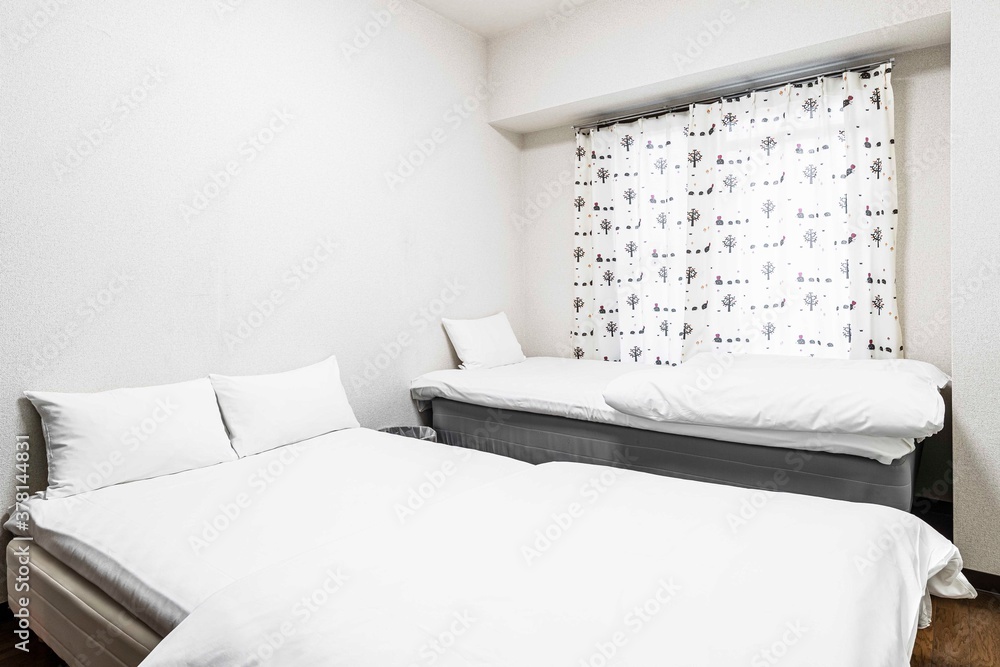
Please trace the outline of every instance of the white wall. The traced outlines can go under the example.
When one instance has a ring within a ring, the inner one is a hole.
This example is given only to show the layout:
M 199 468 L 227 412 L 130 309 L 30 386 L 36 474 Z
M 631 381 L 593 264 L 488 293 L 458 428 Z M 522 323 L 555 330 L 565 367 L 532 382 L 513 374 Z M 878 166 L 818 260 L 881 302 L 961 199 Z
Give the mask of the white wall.
M 946 45 L 898 55 L 893 69 L 892 81 L 896 103 L 895 125 L 900 213 L 897 234 L 897 286 L 906 357 L 931 362 L 949 374 L 952 369 L 951 306 L 951 225 L 949 180 L 951 163 L 950 118 L 950 48 Z M 944 431 L 924 443 L 922 460 L 916 483 L 916 494 L 925 497 L 952 500 L 952 455 L 951 394 L 946 388 L 947 418 Z
M 523 333 L 521 343 L 526 355 L 571 357 L 572 349 L 569 345 L 572 322 L 573 262 L 570 252 L 574 223 L 572 203 L 573 193 L 575 133 L 570 127 L 564 126 L 525 135 L 521 160 L 521 180 L 522 206 L 517 210 L 516 226 L 522 235 L 521 252 L 522 270 L 526 286 L 522 300 L 524 316 L 533 324 Z
M 835 2 L 807 2 L 796 0 L 600 0 L 577 7 L 572 0 L 555 4 L 555 13 L 490 41 L 489 52 L 490 70 L 501 82 L 490 108 L 490 119 L 499 126 L 523 132 L 539 130 L 633 107 L 705 93 L 712 88 L 776 74 L 787 79 L 788 71 L 947 43 L 949 0 L 839 0 Z
M 994 74 L 1000 66 L 1000 48 L 995 31 L 1000 22 L 1000 5 L 993 0 L 955 0 L 953 9 L 952 80 L 952 237 L 954 421 L 955 443 L 955 534 L 967 567 L 1000 575 L 1000 440 L 1000 358 L 992 344 L 1000 334 L 1000 302 L 995 285 L 1000 268 L 997 258 L 1000 235 L 995 209 L 1000 190 L 996 180 L 996 167 L 1000 158 L 1000 136 L 992 129 L 990 119 L 1000 94 L 1000 82 Z
M 367 46 L 348 56 L 343 49 L 389 2 L 249 0 L 218 16 L 219 1 L 52 3 L 55 15 L 46 17 L 36 0 L 15 0 L 0 5 L 3 43 L 0 47 L 0 125 L 0 346 L 0 505 L 13 502 L 15 435 L 28 434 L 32 443 L 32 487 L 44 484 L 45 461 L 37 415 L 20 393 L 26 389 L 89 391 L 178 381 L 214 373 L 255 373 L 287 370 L 337 353 L 352 404 L 365 427 L 418 422 L 407 385 L 418 374 L 454 363 L 438 318 L 484 315 L 512 306 L 519 295 L 517 237 L 508 221 L 516 200 L 519 141 L 490 127 L 476 95 L 486 74 L 486 41 L 407 0 Z M 429 141 L 436 149 L 406 182 L 391 190 L 384 177 L 416 143 Z M 196 189 L 214 191 L 212 177 L 234 162 L 237 173 L 203 211 L 185 222 L 180 206 L 194 204 Z M 53 165 L 89 137 L 99 145 L 61 176 Z M 35 16 L 41 26 L 15 49 L 7 40 Z M 338 246 L 330 259 L 316 262 L 312 255 L 328 238 Z M 403 334 L 409 342 L 391 362 L 380 354 Z M 246 319 L 254 320 L 245 341 L 228 344 Z M 451 108 L 466 101 L 473 111 L 465 118 Z M 256 150 L 247 138 L 257 134 L 270 142 Z M 280 290 L 280 305 L 264 303 Z M 368 366 L 373 382 L 359 384 Z

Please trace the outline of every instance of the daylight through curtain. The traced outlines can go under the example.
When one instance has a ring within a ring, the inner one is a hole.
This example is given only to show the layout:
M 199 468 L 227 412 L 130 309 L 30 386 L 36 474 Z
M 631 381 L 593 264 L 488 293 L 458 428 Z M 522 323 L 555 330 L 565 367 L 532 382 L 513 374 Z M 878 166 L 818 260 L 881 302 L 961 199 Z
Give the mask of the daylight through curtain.
M 896 176 L 893 139 L 893 98 L 888 64 L 873 69 L 694 106 L 689 110 L 578 134 L 576 154 L 575 233 L 572 253 L 575 270 L 573 346 L 577 357 L 675 365 L 699 351 L 718 350 L 850 358 L 890 358 L 902 355 L 895 283 Z

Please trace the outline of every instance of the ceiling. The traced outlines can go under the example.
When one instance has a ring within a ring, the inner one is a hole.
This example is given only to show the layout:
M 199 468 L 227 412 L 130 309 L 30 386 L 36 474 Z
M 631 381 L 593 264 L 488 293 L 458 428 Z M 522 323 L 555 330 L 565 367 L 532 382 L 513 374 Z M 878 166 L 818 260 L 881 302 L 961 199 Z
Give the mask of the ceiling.
M 488 38 L 498 35 L 532 20 L 547 16 L 551 12 L 552 16 L 559 17 L 568 16 L 572 9 L 594 0 L 417 0 L 418 3 L 467 28 Z

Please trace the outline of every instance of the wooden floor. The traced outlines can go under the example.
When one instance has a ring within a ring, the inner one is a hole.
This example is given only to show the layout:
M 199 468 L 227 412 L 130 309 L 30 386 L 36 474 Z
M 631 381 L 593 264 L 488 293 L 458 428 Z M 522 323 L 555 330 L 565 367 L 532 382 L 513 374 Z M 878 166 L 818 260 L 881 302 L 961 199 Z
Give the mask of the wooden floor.
M 911 667 L 985 667 L 1000 666 L 1000 597 L 981 592 L 976 600 L 951 600 L 934 598 L 933 603 L 933 621 L 930 627 L 919 631 L 911 661 Z
M 930 627 L 919 632 L 911 661 L 911 667 L 1000 667 L 1000 597 L 981 593 L 977 600 L 949 600 L 935 598 L 933 623 Z M 35 636 L 30 641 L 30 651 L 26 653 L 14 648 L 15 622 L 7 607 L 3 606 L 0 610 L 0 667 L 61 667 L 65 664 Z

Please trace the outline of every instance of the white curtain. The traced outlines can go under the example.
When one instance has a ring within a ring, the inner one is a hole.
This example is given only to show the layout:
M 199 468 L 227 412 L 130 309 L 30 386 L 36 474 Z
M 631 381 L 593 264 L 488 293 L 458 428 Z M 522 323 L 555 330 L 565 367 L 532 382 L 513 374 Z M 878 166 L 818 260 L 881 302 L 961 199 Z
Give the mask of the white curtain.
M 902 355 L 895 285 L 896 176 L 893 139 L 893 99 L 888 65 L 696 106 L 689 110 L 577 134 L 574 256 L 575 278 L 573 345 L 577 357 L 675 365 L 700 351 L 713 350 L 852 358 L 894 358 Z

